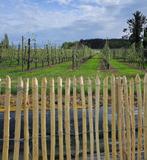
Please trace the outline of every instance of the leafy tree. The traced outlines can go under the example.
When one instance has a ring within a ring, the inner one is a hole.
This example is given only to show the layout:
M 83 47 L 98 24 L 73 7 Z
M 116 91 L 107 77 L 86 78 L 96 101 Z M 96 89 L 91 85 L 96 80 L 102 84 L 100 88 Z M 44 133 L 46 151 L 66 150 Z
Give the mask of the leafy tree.
M 137 58 L 136 57 L 138 65 L 140 68 L 141 69 L 145 69 L 145 65 L 143 64 L 145 64 L 144 51 L 143 43 L 142 42 L 138 51 Z
M 111 51 L 109 47 L 108 41 L 107 39 L 104 47 L 102 51 L 103 57 L 104 68 L 109 69 L 110 69 L 110 65 L 109 65 L 111 53 Z
M 139 11 L 135 11 L 137 12 L 133 13 L 133 18 L 129 19 L 128 19 L 127 23 L 129 28 L 130 35 L 129 38 L 130 39 L 131 43 L 135 43 L 135 48 L 138 49 L 139 49 L 139 48 L 141 44 L 142 37 L 142 33 L 147 22 L 146 16 L 145 16 Z M 125 32 L 128 30 L 124 29 Z
M 144 31 L 144 35 L 143 44 L 144 48 L 147 48 L 147 27 Z
M 4 37 L 3 42 L 2 40 L 3 48 L 4 48 L 8 49 L 9 47 L 9 39 L 7 34 L 5 34 Z
M 127 58 L 129 63 L 135 63 L 136 62 L 137 54 L 135 47 L 135 43 L 134 42 L 128 50 L 127 53 Z

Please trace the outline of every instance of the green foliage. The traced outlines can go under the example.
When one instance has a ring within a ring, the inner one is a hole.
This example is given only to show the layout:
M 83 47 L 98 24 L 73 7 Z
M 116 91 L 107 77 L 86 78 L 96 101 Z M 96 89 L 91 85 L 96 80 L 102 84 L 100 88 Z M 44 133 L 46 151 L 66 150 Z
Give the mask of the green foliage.
M 110 69 L 109 66 L 110 68 L 109 63 L 110 65 L 111 51 L 109 47 L 108 41 L 106 41 L 105 45 L 102 51 L 103 65 L 104 68 L 106 69 Z
M 103 57 L 106 61 L 107 60 L 108 63 L 110 61 L 111 51 L 109 47 L 109 44 L 107 40 L 105 44 L 105 45 L 102 51 L 103 55 Z
M 9 48 L 9 39 L 7 33 L 6 35 L 5 33 L 4 38 L 1 42 L 1 44 L 2 48 L 7 49 Z
M 80 65 L 89 59 L 93 56 L 95 55 L 93 54 L 95 54 L 93 50 L 86 46 L 81 44 L 77 43 L 75 47 L 73 47 L 72 52 L 72 69 L 76 69 L 79 68 Z
M 143 44 L 144 48 L 147 48 L 147 27 L 144 31 L 144 35 Z
M 133 43 L 129 49 L 127 51 L 127 61 L 131 63 L 132 63 L 136 62 L 137 54 L 135 47 L 135 43 Z
M 135 11 L 137 12 L 133 13 L 133 18 L 129 19 L 127 22 L 127 23 L 129 27 L 130 35 L 129 40 L 130 38 L 131 43 L 135 43 L 136 50 L 137 49 L 139 49 L 141 43 L 142 37 L 142 33 L 144 29 L 145 24 L 146 26 L 147 21 L 146 16 L 145 16 L 139 11 Z

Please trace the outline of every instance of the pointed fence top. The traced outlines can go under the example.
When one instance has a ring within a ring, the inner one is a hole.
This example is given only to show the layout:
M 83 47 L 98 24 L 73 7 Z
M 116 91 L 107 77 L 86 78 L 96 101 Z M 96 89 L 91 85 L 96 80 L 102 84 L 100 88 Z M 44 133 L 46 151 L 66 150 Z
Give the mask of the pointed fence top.
M 58 84 L 61 88 L 62 86 L 62 78 L 60 77 L 59 76 L 57 82 L 58 80 Z
M 98 75 L 96 77 L 96 85 L 100 85 L 100 79 Z
M 84 85 L 83 78 L 81 75 L 80 80 L 80 85 Z
M 139 74 L 137 74 L 135 78 L 135 81 L 136 83 L 140 83 L 141 80 Z
M 38 81 L 36 77 L 32 79 L 32 86 L 34 87 L 38 87 Z
M 47 78 L 45 76 L 42 80 L 42 87 L 46 87 L 47 83 Z

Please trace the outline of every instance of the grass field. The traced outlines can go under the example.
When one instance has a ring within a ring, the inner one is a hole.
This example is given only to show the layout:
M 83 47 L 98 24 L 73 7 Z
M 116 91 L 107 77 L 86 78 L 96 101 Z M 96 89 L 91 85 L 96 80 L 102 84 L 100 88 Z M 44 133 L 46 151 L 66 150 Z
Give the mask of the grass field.
M 48 78 L 61 76 L 63 78 L 76 76 L 77 77 L 83 76 L 84 77 L 94 77 L 98 74 L 100 78 L 106 77 L 104 76 L 113 74 L 118 76 L 122 76 L 125 75 L 129 77 L 133 77 L 137 74 L 139 74 L 142 76 L 143 76 L 145 72 L 131 67 L 123 63 L 113 59 L 111 62 L 112 69 L 110 70 L 105 71 L 100 69 L 100 56 L 96 55 L 91 59 L 81 65 L 79 69 L 75 70 L 72 70 L 71 67 L 71 62 L 67 62 L 60 64 L 58 64 L 54 66 L 43 68 L 34 69 L 30 71 L 26 71 L 22 72 L 21 70 L 21 66 L 16 67 L 5 67 L 1 66 L 0 69 L 0 78 L 5 78 L 6 75 L 8 75 L 12 78 L 15 79 L 19 77 L 24 77 L 22 78 L 30 77 L 28 78 L 36 77 L 39 79 L 43 78 L 41 77 L 46 77 Z

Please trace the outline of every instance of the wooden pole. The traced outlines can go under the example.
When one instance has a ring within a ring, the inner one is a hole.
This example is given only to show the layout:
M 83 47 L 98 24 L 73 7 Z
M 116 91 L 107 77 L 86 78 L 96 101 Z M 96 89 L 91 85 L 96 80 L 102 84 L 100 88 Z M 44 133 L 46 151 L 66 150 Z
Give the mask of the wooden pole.
M 41 92 L 41 134 L 42 150 L 42 158 L 43 160 L 47 160 L 47 151 L 46 136 L 46 99 L 47 83 L 47 79 L 45 78 L 42 79 Z
M 86 111 L 85 96 L 84 86 L 83 77 L 80 77 L 80 83 L 81 89 L 81 93 L 82 107 L 82 132 L 83 138 L 82 136 L 83 140 L 82 138 L 83 144 L 83 160 L 86 160 L 87 158 L 87 133 L 86 118 L 87 114 Z
M 64 158 L 64 151 L 63 147 L 64 149 L 63 142 L 63 111 L 62 106 L 63 108 L 62 103 L 62 80 L 59 76 L 58 81 L 58 127 L 59 131 L 58 129 L 59 137 L 59 160 L 63 160 Z
M 144 159 L 147 160 L 147 74 L 145 74 L 144 81 Z
M 122 126 L 121 131 L 122 129 L 122 147 L 123 159 L 126 160 L 127 158 L 127 151 L 126 147 L 127 141 L 126 143 L 127 139 L 126 134 L 127 136 L 126 132 L 127 133 L 126 129 L 127 131 L 126 126 L 126 116 L 127 112 L 126 114 L 125 104 L 126 106 L 125 99 L 125 95 L 126 97 L 124 89 L 125 91 L 124 87 L 125 89 L 125 86 L 123 80 L 123 78 L 121 78 L 122 84 L 121 88 L 122 90 L 122 94 L 121 101 L 122 105 L 121 106 L 121 110 L 122 114 L 120 115 L 122 115 L 121 120 Z
M 99 139 L 99 115 L 100 101 L 100 80 L 98 76 L 96 78 L 96 89 L 95 93 L 96 103 L 95 101 L 96 105 L 95 118 L 95 128 L 96 136 L 95 134 L 96 138 L 96 147 L 97 155 L 97 159 L 100 160 L 100 149 L 99 142 L 100 144 Z
M 55 89 L 54 84 L 54 80 L 52 77 L 51 81 L 50 90 L 50 105 L 51 111 L 50 109 L 51 117 L 50 121 L 51 131 L 51 135 L 50 150 L 51 148 L 50 156 L 50 160 L 54 160 L 55 158 L 55 132 L 56 134 L 55 129 Z
M 70 78 L 66 79 L 65 90 L 65 133 L 66 149 L 66 158 L 69 160 L 71 160 L 71 147 L 70 132 L 70 105 L 69 107 L 70 103 L 70 79 L 68 79 Z
M 124 91 L 124 97 L 125 105 L 125 109 L 126 117 L 125 115 L 126 119 L 126 129 L 127 133 L 126 131 L 127 137 L 127 144 L 125 145 L 127 145 L 126 149 L 127 147 L 127 159 L 131 159 L 131 139 L 130 124 L 130 108 L 128 100 L 128 87 L 127 78 L 125 77 L 123 77 Z
M 29 79 L 26 79 L 24 82 L 24 158 L 25 160 L 29 160 L 29 123 L 28 119 L 29 120 L 28 116 L 29 106 L 29 96 L 28 98 L 29 90 Z
M 73 79 L 73 103 L 74 117 L 74 121 L 75 135 L 75 147 L 76 145 L 75 153 L 76 151 L 75 156 L 75 160 L 79 160 L 79 134 L 78 121 L 78 117 L 77 102 L 77 81 L 75 77 Z
M 122 102 L 123 96 L 123 90 L 121 82 L 121 78 L 119 76 L 118 81 L 118 94 L 119 92 L 118 97 L 118 134 L 119 148 L 119 152 L 120 160 L 123 160 L 123 156 L 122 145 L 122 110 L 123 106 Z
M 93 113 L 92 106 L 93 108 L 92 104 L 93 106 L 92 101 L 92 86 L 90 78 L 88 80 L 88 106 L 89 120 L 90 134 L 90 158 L 91 160 L 94 159 L 94 140 L 93 125 Z
M 3 147 L 2 160 L 8 160 L 9 144 L 9 132 L 10 120 L 9 122 L 10 118 L 10 106 L 11 90 L 11 80 L 9 76 L 7 76 L 6 78 L 5 89 L 6 87 L 5 94 L 5 106 L 4 117 L 4 121 L 3 134 L 3 138 L 4 142 L 3 143 Z
M 136 141 L 135 132 L 135 121 L 134 106 L 134 81 L 132 78 L 129 83 L 129 89 L 130 87 L 129 91 L 130 103 L 131 117 L 131 124 L 132 128 L 131 141 L 132 155 L 132 160 L 135 159 L 135 146 L 136 142 L 134 141 Z
M 104 143 L 105 159 L 108 160 L 110 159 L 109 155 L 110 157 L 109 152 L 109 147 L 108 132 L 108 77 L 106 77 L 103 82 L 103 129 L 104 139 Z
M 142 102 L 142 98 L 141 87 L 141 80 L 138 74 L 135 79 L 136 85 L 137 99 L 138 113 L 138 160 L 141 160 L 141 156 L 142 146 L 142 104 L 143 106 Z
M 13 160 L 19 160 L 19 153 L 20 143 L 20 139 L 21 123 L 21 113 L 23 98 L 23 83 L 22 78 L 20 78 L 18 79 L 17 94 L 16 106 L 15 119 L 15 134 L 14 141 L 15 139 L 14 144 L 14 151 Z
M 33 135 L 32 139 L 33 137 L 33 144 L 32 142 L 33 147 L 32 145 L 33 151 L 33 160 L 37 160 L 39 156 L 38 149 L 39 145 L 38 140 L 38 135 L 39 129 L 38 125 L 39 121 L 38 116 L 38 107 L 39 109 L 38 100 L 38 80 L 35 78 L 33 78 L 32 81 L 32 96 L 33 100 L 32 98 L 33 113 Z
M 111 78 L 111 98 L 112 112 L 112 159 L 115 160 L 116 160 L 117 153 L 116 152 L 116 83 L 115 78 L 113 75 Z

